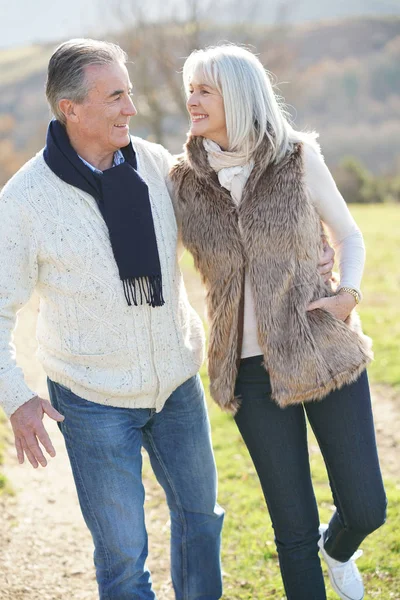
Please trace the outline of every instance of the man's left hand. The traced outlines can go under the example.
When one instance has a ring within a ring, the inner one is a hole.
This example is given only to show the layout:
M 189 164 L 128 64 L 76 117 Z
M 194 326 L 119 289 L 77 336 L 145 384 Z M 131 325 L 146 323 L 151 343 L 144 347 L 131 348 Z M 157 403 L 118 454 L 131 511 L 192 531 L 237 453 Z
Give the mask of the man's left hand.
M 331 279 L 334 262 L 335 253 L 333 249 L 325 239 L 325 241 L 323 249 L 318 266 L 318 270 L 319 274 L 323 277 L 326 283 Z

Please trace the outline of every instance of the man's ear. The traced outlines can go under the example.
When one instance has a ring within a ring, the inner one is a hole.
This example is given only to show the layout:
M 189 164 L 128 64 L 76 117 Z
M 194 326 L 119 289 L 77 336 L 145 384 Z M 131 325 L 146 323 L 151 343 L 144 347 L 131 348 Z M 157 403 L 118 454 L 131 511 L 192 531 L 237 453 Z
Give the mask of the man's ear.
M 59 108 L 64 115 L 67 121 L 69 121 L 75 123 L 79 122 L 79 118 L 75 111 L 75 103 L 70 100 L 66 99 L 61 99 L 58 104 Z

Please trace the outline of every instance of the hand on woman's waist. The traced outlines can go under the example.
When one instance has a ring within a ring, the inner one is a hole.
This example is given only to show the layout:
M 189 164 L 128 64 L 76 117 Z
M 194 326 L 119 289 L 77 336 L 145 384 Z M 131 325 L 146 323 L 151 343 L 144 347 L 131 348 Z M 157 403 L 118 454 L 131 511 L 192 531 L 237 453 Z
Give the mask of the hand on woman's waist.
M 350 293 L 340 289 L 339 293 L 331 297 L 327 297 L 319 299 L 309 304 L 307 308 L 308 311 L 314 310 L 320 308 L 329 312 L 338 319 L 345 321 L 357 303 L 355 297 Z

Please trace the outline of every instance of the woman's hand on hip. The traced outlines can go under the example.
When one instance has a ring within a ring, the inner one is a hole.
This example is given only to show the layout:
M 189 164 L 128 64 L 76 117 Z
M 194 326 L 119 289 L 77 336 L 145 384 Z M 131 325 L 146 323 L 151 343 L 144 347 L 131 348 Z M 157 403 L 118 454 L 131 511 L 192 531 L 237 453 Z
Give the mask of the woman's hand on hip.
M 340 320 L 345 321 L 356 305 L 356 300 L 350 293 L 342 291 L 331 297 L 322 298 L 309 304 L 306 311 L 311 311 L 318 308 L 323 309 L 331 313 L 335 317 Z

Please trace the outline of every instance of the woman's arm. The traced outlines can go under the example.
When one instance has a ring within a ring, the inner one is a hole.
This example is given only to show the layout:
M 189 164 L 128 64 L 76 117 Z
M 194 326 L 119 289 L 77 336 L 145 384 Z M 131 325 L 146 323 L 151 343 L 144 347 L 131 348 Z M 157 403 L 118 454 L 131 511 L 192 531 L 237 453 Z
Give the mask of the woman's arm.
M 304 152 L 305 179 L 311 198 L 328 233 L 338 259 L 340 278 L 339 290 L 345 287 L 355 290 L 361 299 L 361 293 L 360 289 L 365 260 L 365 248 L 362 235 L 334 181 L 332 176 L 320 153 L 311 146 L 305 145 Z M 310 309 L 321 307 L 331 311 L 337 318 L 346 319 L 356 303 L 355 297 L 344 291 L 335 298 L 326 303 L 327 299 L 323 299 L 325 306 L 316 306 L 316 302 L 310 305 Z

